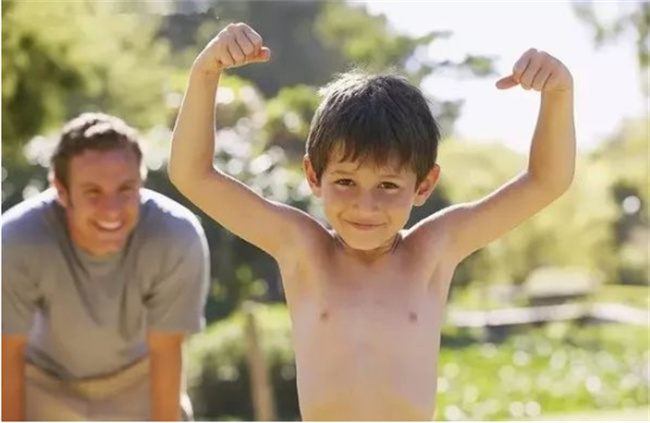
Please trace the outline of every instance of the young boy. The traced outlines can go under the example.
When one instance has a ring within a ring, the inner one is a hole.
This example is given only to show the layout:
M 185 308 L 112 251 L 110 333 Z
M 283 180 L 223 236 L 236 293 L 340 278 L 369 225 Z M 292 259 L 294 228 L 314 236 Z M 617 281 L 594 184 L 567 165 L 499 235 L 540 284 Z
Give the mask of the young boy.
M 571 75 L 561 62 L 547 54 L 531 49 L 519 58 L 511 75 L 496 82 L 500 90 L 517 86 L 542 92 L 539 118 L 533 139 L 528 170 L 481 201 L 454 206 L 426 218 L 409 230 L 403 230 L 413 206 L 423 205 L 433 190 L 441 172 L 435 161 L 439 131 L 422 94 L 403 79 L 392 76 L 346 75 L 329 86 L 312 122 L 303 168 L 314 195 L 322 200 L 330 231 L 302 211 L 261 198 L 246 186 L 213 167 L 215 97 L 220 75 L 225 69 L 270 59 L 270 52 L 257 32 L 242 23 L 230 25 L 218 34 L 195 59 L 173 138 L 169 169 L 171 180 L 185 195 L 227 229 L 272 255 L 279 264 L 292 321 L 301 414 L 305 420 L 430 420 L 434 413 L 440 331 L 449 285 L 455 268 L 466 256 L 509 231 L 558 198 L 570 186 L 573 177 L 575 149 Z

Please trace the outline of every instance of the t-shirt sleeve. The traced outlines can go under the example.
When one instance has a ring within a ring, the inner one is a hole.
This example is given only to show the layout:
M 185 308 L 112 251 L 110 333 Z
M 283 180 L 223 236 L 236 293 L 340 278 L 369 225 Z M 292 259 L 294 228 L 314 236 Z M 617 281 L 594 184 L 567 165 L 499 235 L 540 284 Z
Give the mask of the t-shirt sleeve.
M 147 323 L 148 329 L 170 332 L 196 333 L 204 327 L 204 309 L 207 298 L 209 282 L 209 256 L 207 243 L 202 228 L 198 224 L 183 234 L 182 240 L 174 239 L 169 240 L 172 245 L 172 252 L 160 275 L 154 282 L 145 300 L 147 311 Z
M 26 260 L 26 254 L 22 253 L 19 246 L 7 239 L 5 231 L 3 226 L 2 256 L 2 335 L 28 335 L 32 325 L 39 298 L 38 286 Z

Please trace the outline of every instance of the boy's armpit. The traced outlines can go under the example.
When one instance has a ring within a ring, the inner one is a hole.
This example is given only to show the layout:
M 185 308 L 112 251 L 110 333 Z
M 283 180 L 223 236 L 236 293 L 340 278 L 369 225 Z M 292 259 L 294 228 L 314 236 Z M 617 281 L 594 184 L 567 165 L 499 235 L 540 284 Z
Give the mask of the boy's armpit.
M 422 230 L 432 233 L 432 229 L 441 226 L 447 234 L 448 244 L 446 248 L 449 258 L 454 261 L 459 262 L 472 253 L 504 235 L 549 205 L 563 193 L 555 190 L 551 190 L 538 183 L 528 174 L 524 173 L 520 175 L 479 201 L 452 206 L 422 221 Z
M 279 261 L 288 254 L 294 253 L 306 227 L 318 224 L 314 219 L 305 213 L 290 206 L 271 201 L 266 199 L 238 180 L 224 173 L 215 170 L 201 179 L 183 187 L 182 191 L 185 196 L 213 219 L 234 234 L 268 253 Z

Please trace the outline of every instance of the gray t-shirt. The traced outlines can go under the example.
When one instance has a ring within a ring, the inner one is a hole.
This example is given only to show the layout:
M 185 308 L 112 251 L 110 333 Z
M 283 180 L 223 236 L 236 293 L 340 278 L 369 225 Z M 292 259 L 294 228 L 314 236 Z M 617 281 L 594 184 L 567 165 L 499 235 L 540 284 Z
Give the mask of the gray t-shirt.
M 204 324 L 203 313 L 208 289 L 209 273 L 208 248 L 204 233 L 198 219 L 189 210 L 161 194 L 142 188 L 139 220 L 125 247 L 120 252 L 105 258 L 94 257 L 77 248 L 70 239 L 63 209 L 56 201 L 55 191 L 50 189 L 8 210 L 2 218 L 2 335 L 29 335 L 26 357 L 28 361 L 62 379 L 83 379 L 106 375 L 124 368 L 147 354 L 146 336 L 147 330 L 193 333 L 201 330 Z

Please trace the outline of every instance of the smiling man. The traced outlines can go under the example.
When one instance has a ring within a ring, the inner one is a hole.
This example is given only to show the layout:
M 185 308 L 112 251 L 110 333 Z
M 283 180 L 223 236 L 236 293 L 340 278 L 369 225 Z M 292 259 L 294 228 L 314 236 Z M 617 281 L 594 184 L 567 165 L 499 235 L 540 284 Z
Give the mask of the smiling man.
M 8 210 L 2 218 L 2 420 L 175 420 L 191 416 L 191 406 L 182 391 L 182 344 L 186 336 L 201 329 L 209 275 L 207 242 L 199 222 L 190 211 L 162 195 L 142 188 L 142 156 L 136 132 L 117 117 L 88 112 L 72 120 L 64 128 L 51 162 L 52 188 Z

